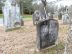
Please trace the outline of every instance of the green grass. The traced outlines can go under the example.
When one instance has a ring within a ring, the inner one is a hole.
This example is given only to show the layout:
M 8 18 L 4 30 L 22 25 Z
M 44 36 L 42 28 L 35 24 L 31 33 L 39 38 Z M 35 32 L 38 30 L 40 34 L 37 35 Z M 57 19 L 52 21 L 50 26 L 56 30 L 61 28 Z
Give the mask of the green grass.
M 32 20 L 32 15 L 23 15 L 23 19 L 26 20 Z M 3 18 L 3 14 L 0 14 L 0 18 Z
M 32 15 L 24 15 L 24 18 L 32 18 Z
M 0 18 L 3 18 L 3 14 L 0 14 Z
M 26 20 L 32 20 L 32 15 L 25 15 L 22 17 Z
M 62 54 L 64 51 L 64 44 L 62 43 L 60 43 L 54 47 L 44 50 L 38 51 L 40 52 L 34 51 L 34 54 L 57 54 L 57 52 L 60 54 Z

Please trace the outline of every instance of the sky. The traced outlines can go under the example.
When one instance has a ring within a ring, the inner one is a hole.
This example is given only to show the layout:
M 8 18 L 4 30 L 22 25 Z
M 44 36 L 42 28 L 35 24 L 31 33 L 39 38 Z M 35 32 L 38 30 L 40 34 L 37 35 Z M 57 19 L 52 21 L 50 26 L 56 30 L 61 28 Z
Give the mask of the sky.
M 48 2 L 55 1 L 57 0 L 47 0 Z
M 59 6 L 61 5 L 65 6 L 69 6 L 72 5 L 72 0 L 63 0 L 57 3 L 55 4 Z M 42 2 L 40 0 L 36 0 L 34 3 L 40 4 Z M 47 2 L 58 1 L 56 0 L 47 0 Z
M 41 3 L 41 0 L 34 0 L 33 4 L 36 3 L 38 4 Z M 47 2 L 50 2 L 55 1 L 57 0 L 47 0 Z
M 34 2 L 41 2 L 41 0 L 34 0 Z M 47 0 L 47 2 L 55 1 L 57 0 Z
M 58 5 L 68 6 L 72 5 L 72 0 L 63 0 L 57 3 L 55 4 Z

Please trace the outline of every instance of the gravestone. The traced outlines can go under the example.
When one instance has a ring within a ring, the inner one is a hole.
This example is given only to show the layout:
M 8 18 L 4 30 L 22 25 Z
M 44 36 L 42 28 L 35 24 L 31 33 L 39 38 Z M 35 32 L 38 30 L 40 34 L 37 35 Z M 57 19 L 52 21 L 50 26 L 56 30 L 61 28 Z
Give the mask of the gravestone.
M 57 39 L 58 33 L 59 25 L 57 20 L 53 19 L 53 14 L 52 13 L 48 14 L 51 16 L 46 15 L 49 13 L 47 13 L 45 8 L 44 10 L 38 9 L 40 10 L 36 10 L 33 15 L 33 24 L 36 25 L 37 31 L 37 48 L 40 49 L 44 49 L 51 46 L 55 45 L 55 43 Z M 43 1 L 45 4 L 46 2 L 45 0 L 45 2 Z M 44 5 L 43 7 L 45 7 Z
M 39 45 L 37 45 L 39 49 L 43 49 L 47 47 L 49 47 L 53 45 L 55 45 L 56 40 L 57 40 L 58 33 L 58 29 L 59 25 L 58 27 L 58 21 L 57 21 L 53 19 L 48 19 L 50 20 L 47 20 L 38 24 L 37 27 L 37 44 Z
M 19 4 L 17 4 L 15 0 L 6 0 L 4 4 L 5 4 L 2 8 L 3 13 L 4 17 L 4 25 L 6 30 L 7 30 L 20 27 L 21 25 L 20 10 Z
M 62 18 L 63 24 L 69 24 L 70 19 L 68 14 L 67 13 L 63 15 L 62 14 Z

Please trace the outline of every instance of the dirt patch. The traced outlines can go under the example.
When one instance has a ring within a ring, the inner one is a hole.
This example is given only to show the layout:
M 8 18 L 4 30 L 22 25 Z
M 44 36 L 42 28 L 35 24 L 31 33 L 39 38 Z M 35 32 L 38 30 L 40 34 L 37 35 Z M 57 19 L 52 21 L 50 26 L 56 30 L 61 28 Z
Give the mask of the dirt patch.
M 21 28 L 20 29 L 7 32 L 4 31 L 3 27 L 0 27 L 0 54 L 35 54 L 36 44 L 36 29 L 34 25 L 33 26 L 32 21 L 25 21 L 24 23 L 25 25 Z M 64 25 L 60 23 L 59 28 L 59 34 L 58 41 L 61 42 L 65 42 L 66 37 L 67 35 L 66 36 L 68 29 L 68 25 Z M 49 54 L 51 54 L 50 52 Z M 55 51 L 55 53 L 56 53 L 56 52 Z M 40 53 L 39 52 L 39 54 L 40 54 Z

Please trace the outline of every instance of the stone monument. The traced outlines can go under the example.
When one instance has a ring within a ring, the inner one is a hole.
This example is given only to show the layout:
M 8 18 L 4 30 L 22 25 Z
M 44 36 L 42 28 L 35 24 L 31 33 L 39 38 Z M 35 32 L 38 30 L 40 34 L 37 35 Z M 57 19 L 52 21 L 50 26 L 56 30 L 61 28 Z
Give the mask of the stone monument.
M 66 14 L 62 15 L 62 18 L 63 24 L 69 24 L 69 19 L 70 21 L 68 13 L 64 13 Z
M 5 30 L 7 30 L 20 27 L 21 25 L 20 10 L 20 7 L 18 3 L 14 0 L 6 0 L 3 7 L 2 8 L 3 13 L 4 17 L 4 22 Z
M 68 6 L 66 6 L 65 10 L 62 16 L 63 25 L 64 24 L 69 24 L 70 23 L 70 19 L 68 11 Z
M 42 5 L 44 5 L 39 7 L 44 9 L 42 9 L 36 10 L 33 15 L 33 24 L 36 25 L 37 31 L 37 48 L 40 49 L 44 49 L 51 46 L 55 45 L 56 39 L 57 41 L 58 33 L 58 27 L 59 29 L 58 21 L 54 19 L 53 18 L 53 14 L 51 12 L 49 15 L 51 16 L 48 16 L 47 8 L 46 10 L 47 3 L 46 0 L 40 0 L 42 1 Z

